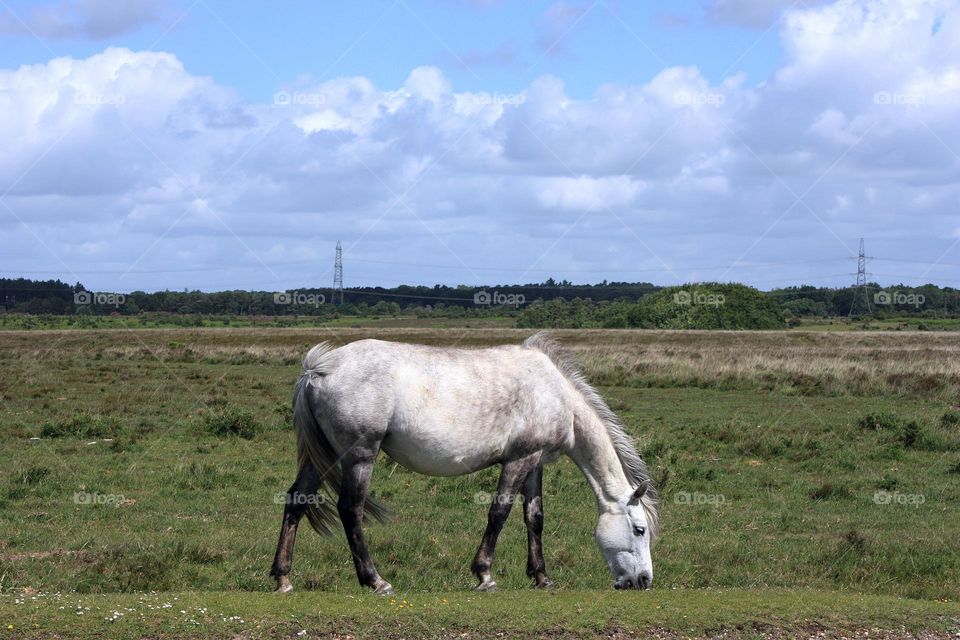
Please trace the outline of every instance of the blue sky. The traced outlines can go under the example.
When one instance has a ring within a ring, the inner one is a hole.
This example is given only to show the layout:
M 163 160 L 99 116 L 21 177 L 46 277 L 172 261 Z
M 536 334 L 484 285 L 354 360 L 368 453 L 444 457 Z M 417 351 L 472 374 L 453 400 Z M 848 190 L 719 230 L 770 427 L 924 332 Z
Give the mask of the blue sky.
M 37 39 L 25 31 L 20 37 L 6 37 L 0 58 L 4 68 L 47 62 L 52 53 L 82 58 L 100 52 L 106 44 L 140 50 L 172 51 L 191 74 L 212 76 L 250 100 L 266 100 L 285 83 L 304 75 L 316 80 L 342 76 L 366 76 L 379 86 L 399 86 L 413 68 L 427 64 L 440 67 L 458 90 L 518 93 L 537 75 L 554 74 L 565 79 L 570 97 L 589 98 L 602 83 L 643 83 L 666 66 L 698 66 L 705 76 L 716 82 L 733 73 L 745 72 L 751 82 L 761 82 L 775 69 L 781 53 L 772 23 L 762 28 L 712 20 L 701 2 L 641 2 L 569 3 L 557 11 L 555 2 L 484 2 L 427 0 L 381 1 L 343 3 L 298 1 L 271 4 L 209 0 L 196 4 L 190 0 L 158 6 L 154 17 L 127 32 L 100 38 Z M 37 3 L 6 0 L 6 5 L 27 22 Z
M 576 282 L 639 280 L 667 284 L 706 279 L 739 280 L 765 288 L 788 284 L 844 285 L 851 281 L 858 238 L 866 236 L 873 279 L 885 284 L 933 282 L 960 287 L 960 217 L 960 26 L 957 2 L 942 0 L 699 0 L 688 2 L 450 0 L 275 3 L 197 1 L 0 0 L 0 241 L 6 248 L 2 274 L 61 278 L 96 290 L 290 288 L 328 283 L 335 241 L 344 242 L 346 285 L 490 284 L 567 278 Z

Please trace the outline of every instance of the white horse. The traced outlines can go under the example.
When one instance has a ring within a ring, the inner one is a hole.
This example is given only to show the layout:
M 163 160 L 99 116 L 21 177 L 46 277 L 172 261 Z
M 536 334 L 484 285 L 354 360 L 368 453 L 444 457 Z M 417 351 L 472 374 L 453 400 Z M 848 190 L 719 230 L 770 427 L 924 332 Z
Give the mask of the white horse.
M 541 491 L 543 465 L 567 454 L 583 472 L 597 499 L 598 515 L 595 538 L 619 588 L 649 589 L 653 576 L 650 547 L 660 528 L 656 493 L 646 468 L 621 422 L 585 379 L 570 356 L 545 334 L 539 332 L 520 345 L 481 349 L 451 349 L 372 340 L 357 341 L 336 349 L 324 342 L 308 351 L 293 396 L 299 472 L 287 495 L 277 551 L 271 573 L 280 592 L 292 591 L 289 575 L 297 526 L 304 513 L 318 533 L 331 533 L 338 513 L 349 543 L 359 581 L 379 594 L 393 594 L 392 586 L 379 575 L 369 555 L 360 524 L 366 514 L 382 520 L 386 509 L 367 496 L 374 462 L 381 449 L 410 470 L 433 476 L 456 476 L 499 464 L 503 468 L 489 514 L 487 527 L 471 567 L 482 591 L 496 589 L 490 570 L 497 538 L 519 491 L 523 496 L 524 517 L 528 532 L 528 573 L 537 588 L 550 587 L 541 546 L 543 519 Z M 335 513 L 331 501 L 317 492 L 322 488 L 331 496 L 338 496 Z

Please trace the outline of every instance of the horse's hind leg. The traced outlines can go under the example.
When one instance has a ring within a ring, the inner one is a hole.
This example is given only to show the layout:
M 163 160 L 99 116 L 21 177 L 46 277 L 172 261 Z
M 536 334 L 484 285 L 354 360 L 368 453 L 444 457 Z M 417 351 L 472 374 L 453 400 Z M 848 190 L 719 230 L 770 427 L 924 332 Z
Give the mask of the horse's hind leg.
M 547 576 L 541 541 L 544 519 L 542 500 L 542 483 L 543 467 L 541 464 L 528 474 L 522 486 L 524 518 L 528 534 L 528 548 L 527 575 L 534 580 L 534 587 L 539 588 L 549 588 L 553 586 L 553 582 Z
M 358 579 L 361 585 L 370 587 L 379 595 L 393 595 L 393 587 L 379 575 L 371 558 L 362 532 L 362 521 L 364 505 L 369 487 L 376 450 L 372 456 L 357 457 L 351 454 L 342 461 L 342 483 L 338 505 L 338 510 L 351 551 Z
M 296 479 L 287 492 L 278 545 L 274 561 L 270 573 L 276 580 L 277 584 L 276 592 L 282 593 L 292 591 L 293 588 L 288 576 L 291 569 L 294 544 L 298 525 L 312 500 L 316 499 L 316 495 L 320 482 L 319 476 L 311 463 L 307 462 L 299 472 Z
M 477 589 L 483 591 L 491 591 L 496 589 L 496 583 L 492 578 L 490 572 L 498 536 L 510 512 L 517 493 L 528 475 L 539 464 L 540 454 L 537 453 L 521 459 L 504 462 L 497 489 L 488 514 L 488 523 L 480 545 L 472 564 L 471 570 L 480 582 Z

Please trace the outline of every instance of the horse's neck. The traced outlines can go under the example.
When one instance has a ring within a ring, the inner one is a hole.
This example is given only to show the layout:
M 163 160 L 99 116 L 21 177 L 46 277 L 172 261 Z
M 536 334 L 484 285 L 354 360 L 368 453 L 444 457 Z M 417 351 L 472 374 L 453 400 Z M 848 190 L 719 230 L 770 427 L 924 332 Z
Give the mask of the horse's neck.
M 592 413 L 574 421 L 575 445 L 569 455 L 583 472 L 595 494 L 598 502 L 598 507 L 602 512 L 607 506 L 619 501 L 630 491 L 631 487 L 607 430 L 601 419 Z

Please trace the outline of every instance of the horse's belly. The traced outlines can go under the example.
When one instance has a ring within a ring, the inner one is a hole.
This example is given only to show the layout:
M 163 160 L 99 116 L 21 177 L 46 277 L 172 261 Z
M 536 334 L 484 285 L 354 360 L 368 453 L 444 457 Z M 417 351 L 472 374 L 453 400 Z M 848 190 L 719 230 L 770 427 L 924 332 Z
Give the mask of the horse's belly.
M 461 439 L 447 439 L 443 441 L 425 434 L 415 437 L 402 433 L 390 433 L 384 438 L 381 447 L 389 456 L 407 468 L 418 473 L 434 476 L 456 476 L 468 474 L 496 463 L 502 459 L 506 446 L 498 443 L 499 438 L 465 440 Z

